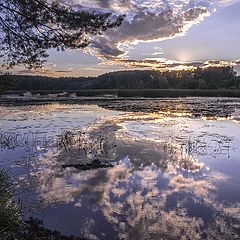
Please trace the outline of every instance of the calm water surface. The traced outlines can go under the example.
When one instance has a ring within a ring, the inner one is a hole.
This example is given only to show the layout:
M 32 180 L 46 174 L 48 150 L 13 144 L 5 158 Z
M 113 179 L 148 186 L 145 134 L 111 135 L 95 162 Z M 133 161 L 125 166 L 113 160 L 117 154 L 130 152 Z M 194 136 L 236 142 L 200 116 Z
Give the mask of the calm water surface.
M 65 235 L 73 235 L 89 239 L 240 239 L 240 114 L 240 99 L 218 98 L 182 98 L 150 100 L 99 102 L 88 104 L 60 104 L 54 103 L 24 106 L 0 106 L 0 166 L 5 169 L 15 182 L 17 189 L 17 195 L 23 205 L 23 213 L 25 220 L 30 217 L 42 219 L 46 228 L 58 231 Z M 78 165 L 91 163 L 95 159 L 112 166 L 88 170 L 80 170 Z

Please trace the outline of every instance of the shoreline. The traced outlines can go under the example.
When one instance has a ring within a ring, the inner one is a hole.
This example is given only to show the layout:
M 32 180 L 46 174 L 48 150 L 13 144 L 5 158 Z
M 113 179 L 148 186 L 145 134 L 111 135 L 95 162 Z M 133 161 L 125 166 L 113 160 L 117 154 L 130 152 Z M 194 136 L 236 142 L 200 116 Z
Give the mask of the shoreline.
M 23 104 L 32 105 L 57 103 L 64 104 L 92 104 L 100 102 L 106 102 L 131 101 L 135 102 L 136 101 L 147 101 L 151 100 L 155 101 L 162 100 L 170 100 L 179 98 L 180 99 L 194 98 L 195 99 L 199 98 L 214 99 L 218 98 L 221 99 L 235 99 L 240 98 L 240 96 L 231 97 L 227 96 L 190 96 L 166 97 L 168 96 L 162 97 L 78 97 L 74 98 L 68 97 L 57 97 L 55 98 L 44 96 L 37 97 L 33 95 L 32 97 L 25 97 L 17 96 L 3 95 L 5 96 L 0 96 L 0 106 L 9 105 L 25 105 Z
M 122 99 L 131 98 L 167 98 L 190 97 L 240 97 L 240 89 L 233 90 L 223 89 L 212 90 L 208 89 L 201 90 L 199 89 L 95 89 L 89 90 L 84 90 L 9 90 L 4 92 L 0 97 L 4 98 L 4 96 L 22 96 L 27 93 L 31 95 L 27 97 L 34 97 L 35 99 L 48 97 L 55 100 L 56 99 L 65 98 L 78 99 L 79 97 L 84 98 L 88 97 L 99 99 L 97 98 L 106 99 L 115 99 L 124 98 Z
M 100 90 L 81 90 L 75 91 L 71 90 L 61 91 L 40 90 L 26 91 L 17 91 L 10 90 L 5 92 L 5 94 L 0 95 L 0 105 L 9 104 L 33 104 L 57 102 L 62 103 L 82 103 L 104 101 L 102 102 L 113 101 L 123 101 L 128 100 L 132 101 L 147 100 L 154 100 L 181 98 L 240 98 L 240 90 L 210 90 L 188 89 L 123 89 L 119 90 L 113 89 L 104 89 Z

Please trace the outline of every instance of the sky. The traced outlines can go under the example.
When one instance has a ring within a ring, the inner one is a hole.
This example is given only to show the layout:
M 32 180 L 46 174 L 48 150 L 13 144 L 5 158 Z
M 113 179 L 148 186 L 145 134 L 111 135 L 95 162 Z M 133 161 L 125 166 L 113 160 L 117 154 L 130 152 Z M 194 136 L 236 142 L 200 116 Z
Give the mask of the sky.
M 47 62 L 42 69 L 32 70 L 28 70 L 20 67 L 14 70 L 19 74 L 26 74 L 58 76 L 96 76 L 107 72 L 136 69 L 148 69 L 165 70 L 190 69 L 196 67 L 201 67 L 231 65 L 239 72 L 240 68 L 240 0 L 179 0 L 175 1 L 171 0 L 69 0 L 68 3 L 80 9 L 96 9 L 96 11 L 110 11 L 115 15 L 124 13 L 126 17 L 122 25 L 118 28 L 109 30 L 100 36 L 90 36 L 90 45 L 83 50 L 70 50 L 63 52 L 49 51 L 50 56 Z

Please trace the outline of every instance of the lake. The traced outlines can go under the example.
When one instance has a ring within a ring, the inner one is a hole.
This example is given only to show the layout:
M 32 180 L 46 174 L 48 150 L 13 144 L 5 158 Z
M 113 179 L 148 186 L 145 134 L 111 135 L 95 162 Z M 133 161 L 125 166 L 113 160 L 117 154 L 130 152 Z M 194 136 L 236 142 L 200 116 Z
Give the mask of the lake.
M 87 102 L 74 104 L 52 102 L 32 104 L 1 104 L 0 109 L 0 167 L 4 169 L 15 184 L 17 201 L 21 202 L 23 218 L 26 220 L 30 218 L 42 220 L 45 228 L 58 231 L 63 235 L 80 237 L 86 239 L 240 239 L 240 112 L 240 98 L 165 98 L 161 99 L 116 100 Z

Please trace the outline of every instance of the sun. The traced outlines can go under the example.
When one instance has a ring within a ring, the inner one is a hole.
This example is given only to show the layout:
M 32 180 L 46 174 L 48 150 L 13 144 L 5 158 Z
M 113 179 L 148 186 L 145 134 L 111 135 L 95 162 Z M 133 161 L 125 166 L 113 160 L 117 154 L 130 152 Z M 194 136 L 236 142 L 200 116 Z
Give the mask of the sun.
M 190 53 L 186 51 L 180 51 L 177 55 L 177 60 L 183 62 L 187 62 L 192 60 L 191 57 L 191 53 Z

